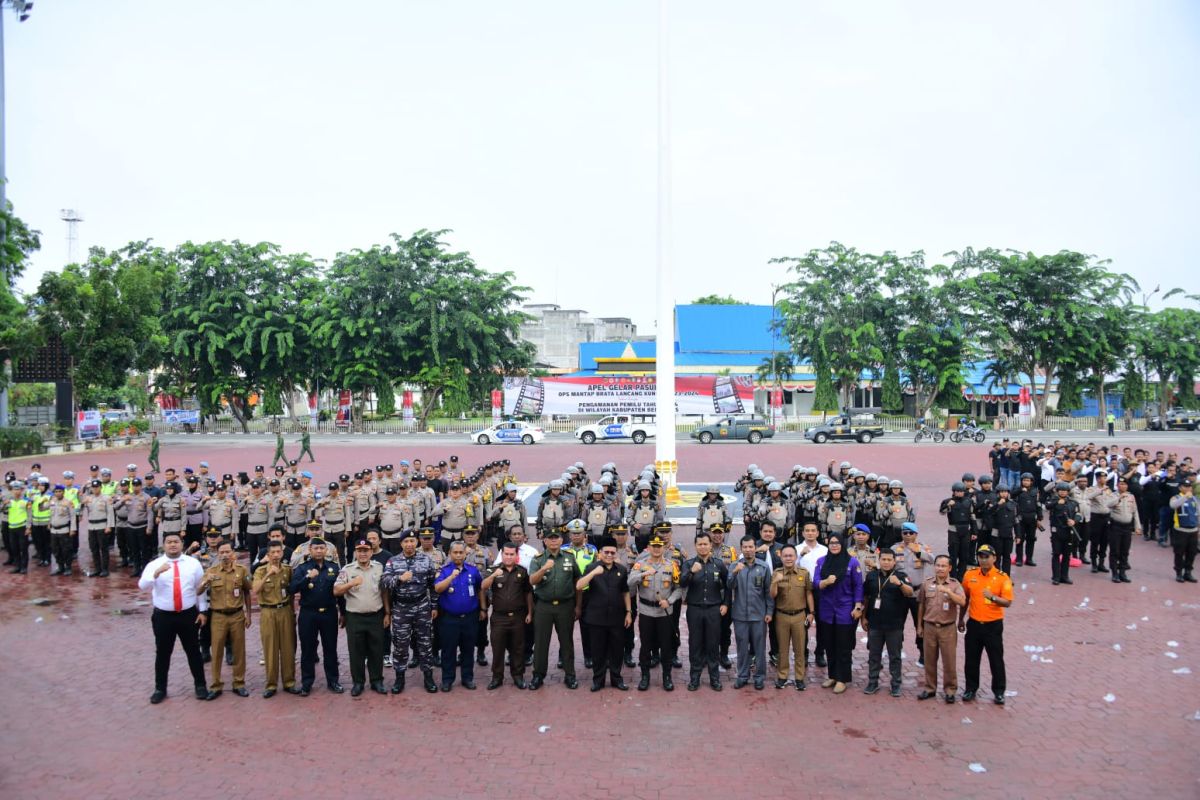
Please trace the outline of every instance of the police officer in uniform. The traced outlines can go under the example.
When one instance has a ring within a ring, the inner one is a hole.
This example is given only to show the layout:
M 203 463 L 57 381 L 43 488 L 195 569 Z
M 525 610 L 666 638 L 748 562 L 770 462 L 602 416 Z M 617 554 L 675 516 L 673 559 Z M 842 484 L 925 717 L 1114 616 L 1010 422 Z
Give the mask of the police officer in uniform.
M 115 514 L 111 497 L 103 493 L 101 483 L 97 478 L 91 482 L 91 494 L 85 496 L 82 501 L 89 531 L 89 547 L 93 565 L 88 577 L 108 577 L 109 553 L 105 536 L 115 527 Z M 150 552 L 143 551 L 143 561 L 139 563 L 142 569 L 155 556 Z
M 363 693 L 365 686 L 364 677 L 369 678 L 371 690 L 380 694 L 386 693 L 382 675 L 385 633 L 391 625 L 385 614 L 381 586 L 383 566 L 371 558 L 372 547 L 366 539 L 359 539 L 354 546 L 354 562 L 342 568 L 334 584 L 333 593 L 345 602 L 345 622 L 352 681 L 351 696 L 356 697 Z
M 451 543 L 462 540 L 462 532 L 473 515 L 474 508 L 469 500 L 461 495 L 462 485 L 456 481 L 449 484 L 449 496 L 445 498 L 435 506 L 431 514 L 433 518 L 441 518 L 441 545 L 444 551 L 448 553 Z
M 72 540 L 77 534 L 74 504 L 64 496 L 65 488 L 61 483 L 54 486 L 52 498 L 49 502 L 50 517 L 49 524 L 52 554 L 57 568 L 53 574 L 71 576 Z
M 245 686 L 246 657 L 245 632 L 251 625 L 251 607 L 250 602 L 251 582 L 248 569 L 235 561 L 236 555 L 231 541 L 223 540 L 218 549 L 219 564 L 206 570 L 200 587 L 208 590 L 211 615 L 211 646 L 221 654 L 228 641 L 232 643 L 233 659 L 233 692 L 241 697 L 249 696 Z M 223 683 L 221 675 L 222 659 L 212 659 L 210 690 L 214 697 L 222 695 Z
M 275 507 L 270 497 L 264 495 L 262 483 L 258 480 L 250 482 L 250 492 L 241 502 L 241 512 L 245 517 L 245 527 L 247 546 L 251 553 L 257 552 L 271 527 L 274 525 Z M 287 544 L 294 548 L 299 544 L 299 536 Z
M 340 683 L 337 655 L 337 634 L 343 601 L 334 596 L 333 589 L 339 570 L 334 564 L 325 558 L 327 544 L 323 539 L 315 538 L 309 541 L 311 555 L 294 572 L 289 590 L 300 597 L 299 636 L 301 647 L 301 696 L 308 696 L 314 683 L 318 638 L 322 647 L 322 661 L 328 689 L 340 695 L 344 690 Z
M 1070 497 L 1071 485 L 1061 480 L 1055 487 L 1055 497 L 1047 503 L 1051 527 L 1052 561 L 1052 584 L 1057 585 L 1061 583 L 1072 584 L 1073 582 L 1069 577 L 1070 559 L 1075 547 L 1075 541 L 1078 535 L 1078 527 L 1082 525 L 1083 519 L 1078 504 Z
M 664 554 L 666 544 L 661 535 L 655 532 L 648 541 L 649 556 L 637 562 L 628 577 L 631 590 L 636 590 L 639 613 L 639 634 L 641 641 L 640 663 L 641 677 L 638 687 L 639 691 L 646 691 L 650 686 L 651 652 L 661 653 L 663 689 L 670 692 L 674 688 L 671 673 L 675 650 L 672 611 L 673 604 L 682 597 L 679 566 Z
M 438 691 L 432 672 L 434 661 L 432 649 L 432 638 L 434 585 L 437 569 L 432 559 L 417 548 L 417 536 L 411 530 L 402 535 L 400 552 L 392 558 L 384 568 L 380 583 L 384 593 L 385 615 L 391 620 L 392 648 L 392 663 L 397 675 L 390 692 L 398 694 L 404 691 L 406 669 L 409 663 L 409 651 L 411 646 L 424 677 L 424 689 L 432 694 Z
M 940 502 L 939 513 L 947 517 L 948 525 L 948 551 L 952 566 L 952 573 L 959 579 L 969 565 L 971 545 L 974 534 L 974 505 L 972 499 L 968 497 L 966 484 L 960 481 L 952 484 L 952 496 Z
M 713 525 L 720 525 L 724 528 L 730 525 L 732 521 L 725 503 L 717 484 L 708 484 L 706 488 L 706 495 L 697 507 L 696 531 L 709 531 Z
M 1020 475 L 1020 486 L 1012 496 L 1018 511 L 1018 529 L 1014 537 L 1015 558 L 1014 562 L 1015 566 L 1036 566 L 1033 556 L 1037 536 L 1037 532 L 1044 529 L 1043 523 L 1044 515 L 1038 488 L 1034 484 L 1034 479 L 1031 473 L 1026 472 Z

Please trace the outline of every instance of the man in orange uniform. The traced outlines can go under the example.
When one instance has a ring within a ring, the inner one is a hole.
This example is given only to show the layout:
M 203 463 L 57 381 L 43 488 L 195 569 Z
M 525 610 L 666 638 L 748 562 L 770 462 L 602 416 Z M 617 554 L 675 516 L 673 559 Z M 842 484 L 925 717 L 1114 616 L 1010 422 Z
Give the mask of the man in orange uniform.
M 965 690 L 962 696 L 964 703 L 974 700 L 980 681 L 980 665 L 982 654 L 986 649 L 992 680 L 991 684 L 995 705 L 1005 705 L 1006 678 L 1003 657 L 1003 611 L 1013 603 L 1013 585 L 1009 576 L 995 568 L 995 553 L 990 545 L 982 545 L 977 552 L 978 567 L 968 570 L 963 577 L 962 583 L 967 595 L 967 605 L 958 609 L 958 630 L 966 633 L 964 666 L 965 678 Z

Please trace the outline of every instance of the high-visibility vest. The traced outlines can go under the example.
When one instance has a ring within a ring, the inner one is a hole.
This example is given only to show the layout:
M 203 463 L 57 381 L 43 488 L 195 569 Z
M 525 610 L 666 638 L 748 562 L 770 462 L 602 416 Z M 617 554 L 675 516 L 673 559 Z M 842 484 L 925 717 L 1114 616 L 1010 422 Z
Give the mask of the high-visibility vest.
M 37 525 L 48 525 L 51 515 L 51 511 L 49 507 L 50 496 L 46 494 L 39 494 L 31 500 L 33 523 Z
M 29 516 L 28 511 L 29 502 L 25 497 L 12 499 L 9 505 L 7 522 L 10 529 L 23 528 L 27 526 Z

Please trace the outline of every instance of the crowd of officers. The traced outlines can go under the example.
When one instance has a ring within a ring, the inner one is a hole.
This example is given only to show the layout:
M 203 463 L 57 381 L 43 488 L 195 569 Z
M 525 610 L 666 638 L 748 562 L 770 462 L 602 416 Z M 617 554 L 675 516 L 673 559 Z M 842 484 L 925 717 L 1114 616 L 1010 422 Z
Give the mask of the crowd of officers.
M 688 690 L 696 691 L 703 677 L 719 692 L 736 642 L 736 686 L 763 689 L 770 666 L 776 688 L 805 689 L 808 663 L 827 670 L 822 686 L 840 695 L 851 682 L 851 656 L 860 627 L 868 639 L 867 694 L 879 691 L 885 649 L 892 695 L 900 696 L 901 647 L 907 619 L 912 618 L 926 684 L 918 699 L 936 697 L 940 661 L 944 700 L 953 703 L 957 692 L 957 634 L 966 632 L 964 700 L 975 698 L 982 654 L 988 654 L 994 702 L 1004 703 L 1003 613 L 1012 602 L 1012 566 L 1032 565 L 1037 533 L 1050 521 L 1054 583 L 1068 583 L 1069 556 L 1078 555 L 1119 582 L 1127 582 L 1129 540 L 1142 526 L 1147 487 L 1175 489 L 1168 501 L 1180 580 L 1192 580 L 1196 532 L 1190 460 L 1114 457 L 1086 448 L 1022 446 L 1040 473 L 1005 473 L 998 487 L 990 475 L 964 475 L 939 507 L 949 526 L 945 555 L 919 540 L 914 508 L 901 481 L 831 461 L 824 471 L 798 465 L 781 481 L 751 464 L 734 485 L 742 500 L 743 536 L 727 542 L 733 520 L 719 487 L 710 485 L 696 510 L 695 556 L 685 556 L 666 517 L 665 493 L 651 464 L 627 482 L 610 462 L 593 478 L 581 462 L 568 467 L 527 510 L 507 461 L 494 461 L 467 475 L 455 458 L 436 464 L 379 465 L 318 487 L 294 461 L 267 479 L 264 468 L 216 479 L 203 461 L 197 470 L 138 477 L 135 464 L 120 482 L 96 464 L 80 490 L 69 472 L 55 487 L 36 471 L 23 481 L 10 474 L 2 505 L 6 546 L 16 570 L 27 571 L 30 546 L 36 563 L 69 575 L 80 537 L 87 536 L 95 577 L 106 576 L 112 547 L 146 589 L 170 578 L 173 560 L 195 557 L 205 575 L 197 601 L 200 660 L 211 664 L 211 679 L 196 692 L 209 700 L 223 692 L 222 662 L 233 666 L 232 691 L 245 697 L 245 634 L 251 623 L 251 594 L 258 600 L 267 696 L 311 693 L 320 662 L 328 689 L 341 693 L 337 638 L 346 631 L 353 693 L 386 692 L 383 668 L 393 669 L 392 694 L 405 691 L 407 670 L 419 669 L 428 692 L 475 689 L 474 667 L 492 665 L 488 689 L 503 686 L 507 674 L 517 688 L 539 690 L 548 677 L 550 642 L 556 639 L 564 685 L 577 689 L 574 632 L 579 627 L 585 668 L 592 670 L 592 689 L 626 689 L 621 667 L 638 667 L 640 691 L 649 689 L 656 669 L 662 689 L 673 691 L 683 624 L 688 628 Z M 250 567 L 237 563 L 238 550 L 249 550 Z

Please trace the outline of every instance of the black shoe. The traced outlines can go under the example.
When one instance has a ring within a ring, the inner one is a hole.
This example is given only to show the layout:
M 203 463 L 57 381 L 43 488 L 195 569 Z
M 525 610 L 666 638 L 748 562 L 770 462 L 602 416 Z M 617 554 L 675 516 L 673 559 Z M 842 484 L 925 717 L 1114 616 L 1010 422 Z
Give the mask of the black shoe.
M 603 689 L 605 685 L 603 678 L 599 680 L 593 680 L 592 682 L 590 691 L 597 692 Z
M 489 682 L 486 688 L 490 691 L 493 690 L 498 689 L 503 683 L 502 679 L 492 678 Z
M 720 666 L 725 669 L 728 670 L 733 668 L 733 664 L 727 655 L 721 658 L 720 662 Z
M 651 657 L 650 663 L 650 667 L 654 668 L 660 665 L 661 661 L 659 653 L 654 653 Z
M 1090 572 L 1094 574 L 1098 572 L 1099 571 L 1097 565 L 1093 562 Z
M 69 566 L 63 570 L 61 574 L 65 577 L 72 577 L 72 570 Z
M 1025 566 L 1032 567 L 1036 567 L 1037 565 L 1034 561 L 1030 560 L 1025 561 Z
M 572 676 L 565 678 L 564 683 L 567 689 L 574 690 L 578 688 L 578 682 L 575 676 Z
M 477 666 L 488 666 L 488 661 L 483 651 L 480 651 L 477 656 L 476 661 Z
M 383 680 L 375 681 L 370 683 L 370 687 L 372 691 L 381 694 L 386 694 L 386 690 Z
M 526 682 L 523 677 L 518 677 L 520 678 L 515 678 L 513 682 L 515 687 L 520 690 L 526 690 L 527 686 Z
M 795 681 L 795 688 L 799 691 L 804 691 L 806 688 L 806 684 L 803 679 Z
M 150 696 L 150 704 L 159 704 L 166 698 L 167 694 L 165 690 L 157 690 Z
M 1019 567 L 1024 565 L 1022 561 L 1018 560 L 1013 562 L 1013 566 L 1015 566 Z
M 452 683 L 448 682 L 442 682 L 440 687 L 440 691 L 444 693 L 449 693 L 452 689 Z
M 823 653 L 816 656 L 816 666 L 819 668 L 825 668 L 827 665 L 827 661 L 825 656 Z
M 755 690 L 762 691 L 764 688 L 764 680 L 760 678 L 756 678 L 754 682 L 754 686 Z
M 405 687 L 405 674 L 399 671 L 396 675 L 393 685 L 390 690 L 392 694 L 399 694 L 403 692 Z
M 1119 574 L 1117 572 L 1113 572 L 1110 579 L 1114 583 L 1119 583 L 1121 582 Z
M 1124 568 L 1120 573 L 1120 581 L 1123 583 L 1131 583 L 1132 581 L 1128 577 Z
M 1108 573 L 1110 570 L 1103 565 L 1103 562 L 1099 562 L 1096 567 L 1096 571 L 1102 573 Z
M 733 687 L 735 689 L 740 689 L 746 686 L 749 682 L 748 680 L 740 679 L 740 678 L 735 680 Z
M 715 691 L 723 691 L 723 685 L 719 679 L 710 679 L 710 688 Z
M 610 680 L 610 682 L 612 687 L 621 691 L 628 691 L 628 685 L 624 682 L 622 678 L 617 677 Z
M 544 683 L 543 677 L 535 675 L 531 680 L 529 686 L 529 690 L 534 691 L 539 690 Z
M 650 684 L 649 670 L 648 669 L 642 670 L 640 679 L 637 687 L 638 691 L 647 691 Z
M 585 669 L 589 670 L 593 668 L 593 663 L 594 663 L 592 658 L 588 657 L 589 658 L 585 658 L 584 663 Z
M 664 674 L 663 679 L 663 689 L 669 692 L 674 690 L 674 686 L 672 678 L 670 674 Z
M 901 697 L 901 690 L 900 686 L 892 686 L 890 691 L 891 697 Z
M 931 699 L 936 697 L 936 692 L 924 690 L 917 695 L 917 700 L 924 700 Z
M 687 690 L 693 692 L 698 690 L 699 686 L 699 679 L 695 679 L 689 681 L 687 685 Z
M 1195 583 L 1199 582 L 1193 574 L 1191 570 L 1184 572 L 1184 582 Z
M 1003 694 L 996 694 L 993 699 L 994 704 L 1003 706 L 1005 703 L 1005 698 Z
M 954 695 L 948 693 L 945 697 L 946 704 L 954 704 L 956 700 Z
M 675 669 L 682 669 L 682 661 L 677 657 L 672 658 L 672 667 Z
M 363 694 L 365 688 L 364 684 L 358 683 L 353 683 L 350 693 L 352 697 L 357 697 Z
M 1052 578 L 1052 585 L 1059 585 L 1061 581 L 1057 578 Z
M 299 691 L 299 696 L 304 697 L 308 697 L 311 692 L 311 687 L 304 687 L 302 686 Z
M 1080 560 L 1083 565 L 1088 565 L 1092 563 L 1086 556 L 1082 556 L 1081 555 Z
M 339 694 L 344 693 L 344 689 L 340 683 L 330 683 L 326 685 L 328 689 L 331 692 Z
M 864 694 L 872 695 L 878 692 L 879 688 L 878 682 L 874 681 L 869 681 L 864 690 Z
M 962 702 L 973 702 L 977 693 L 973 690 L 969 690 L 962 693 Z
M 294 695 L 299 695 L 302 691 L 297 687 L 294 686 L 290 687 L 285 687 L 284 690 L 287 693 Z
M 1060 579 L 1060 583 L 1069 585 L 1073 585 L 1073 581 L 1070 578 L 1064 577 Z
M 269 699 L 277 694 L 276 689 L 265 689 L 261 696 L 265 699 Z
M 1181 570 L 1176 570 L 1176 577 L 1175 579 L 1177 583 L 1183 583 L 1184 581 L 1183 574 Z
M 472 680 L 463 680 L 461 684 L 464 689 L 470 690 L 474 690 L 477 688 L 475 682 Z
M 210 691 L 204 687 L 195 687 L 195 695 L 199 700 L 208 701 L 214 700 L 223 693 L 220 691 Z
M 633 658 L 631 653 L 626 653 L 623 662 L 626 667 L 631 668 L 635 667 L 636 663 Z
M 776 689 L 781 689 L 786 687 L 788 681 L 784 679 L 775 679 L 774 685 Z
M 244 698 L 249 696 L 248 690 L 243 687 L 236 687 L 232 689 L 233 693 L 239 696 Z

